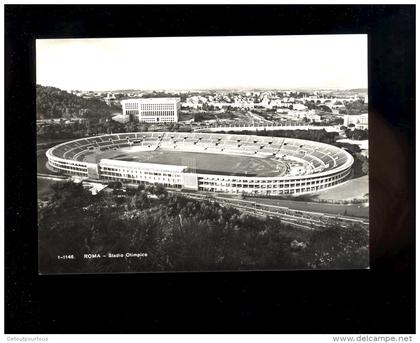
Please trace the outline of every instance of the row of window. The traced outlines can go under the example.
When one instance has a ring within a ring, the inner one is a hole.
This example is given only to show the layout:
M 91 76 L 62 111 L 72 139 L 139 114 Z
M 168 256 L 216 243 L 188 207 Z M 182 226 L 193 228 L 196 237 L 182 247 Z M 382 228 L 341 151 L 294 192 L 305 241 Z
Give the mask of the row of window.
M 167 182 L 172 184 L 176 184 L 181 182 L 181 178 L 177 176 L 171 178 L 167 177 L 153 176 L 142 176 L 141 179 L 138 175 L 130 174 L 124 174 L 111 172 L 107 172 L 102 174 L 101 175 L 101 179 L 106 179 L 110 177 L 112 177 L 118 179 L 142 180 L 144 181 L 163 182 Z
M 49 164 L 53 167 L 60 169 L 65 170 L 72 172 L 78 172 L 87 173 L 87 169 L 86 166 L 79 166 L 79 164 L 68 163 L 59 161 L 49 160 Z
M 79 163 L 75 161 L 59 161 L 51 159 L 49 159 L 50 164 L 54 164 L 53 163 L 60 165 L 67 166 L 71 166 L 80 167 L 86 169 L 86 165 L 83 163 Z
M 141 114 L 141 116 L 173 116 L 175 115 L 175 111 L 142 111 Z
M 139 111 L 137 110 L 126 110 L 125 113 L 127 115 L 138 115 L 139 113 Z
M 244 192 L 256 194 L 277 195 L 288 194 L 292 194 L 312 192 L 327 188 L 327 187 L 331 187 L 339 183 L 335 181 L 331 183 L 324 186 L 309 187 L 303 188 L 291 189 L 269 190 L 255 190 L 253 191 L 240 189 L 232 190 L 228 190 L 218 187 L 205 187 L 203 186 L 199 187 L 199 190 L 206 191 L 213 191 L 211 192 L 217 191 L 224 192 L 228 191 L 232 193 L 239 193 Z
M 126 109 L 138 109 L 138 103 L 126 103 L 125 106 Z
M 258 180 L 243 178 L 245 179 L 234 179 L 224 178 L 204 177 L 200 178 L 200 182 L 206 183 L 218 181 L 217 182 L 223 181 L 241 184 L 270 184 L 268 185 L 277 184 L 286 184 L 309 185 L 313 185 L 322 182 L 329 182 L 337 179 L 342 177 L 343 175 L 347 175 L 349 171 L 348 170 L 339 174 L 322 179 L 315 177 L 302 180 L 301 179 L 291 180 Z
M 176 107 L 175 104 L 140 104 L 140 109 L 165 109 L 172 110 Z
M 159 120 L 160 118 L 140 118 L 139 121 L 144 122 L 152 123 L 161 122 L 175 122 L 175 121 L 172 116 L 168 118 L 162 118 Z
M 139 169 L 130 169 L 118 168 L 101 166 L 101 171 L 107 173 L 132 173 L 142 175 L 140 174 L 147 175 L 159 176 L 170 177 L 179 177 L 179 174 L 175 174 L 164 172 L 158 171 L 160 172 L 150 171 L 146 171 Z
M 285 184 L 281 185 L 277 184 L 255 185 L 241 184 L 229 184 L 221 185 L 215 182 L 205 183 L 200 182 L 199 189 L 206 190 L 234 192 L 243 189 L 256 189 L 256 192 L 260 191 L 264 192 L 266 191 L 271 192 L 286 191 L 284 188 L 290 188 L 286 190 L 292 193 L 306 192 L 330 187 L 338 183 L 343 178 L 348 175 L 349 170 L 347 173 L 342 173 L 340 178 L 335 178 L 331 181 L 321 180 L 321 182 L 314 182 L 298 184 Z M 142 176 L 142 180 L 149 181 L 160 182 L 177 183 L 181 181 L 181 178 L 177 175 L 173 177 L 163 177 L 157 173 L 148 173 L 152 176 Z M 101 176 L 106 177 L 113 177 L 123 179 L 138 179 L 139 175 L 129 174 L 122 175 L 121 173 L 109 172 L 108 171 Z M 298 187 L 295 190 L 294 187 Z
M 159 182 L 152 182 L 141 180 L 131 180 L 127 179 L 130 183 L 139 184 L 162 184 Z M 163 183 L 163 186 L 173 188 L 182 188 L 182 185 L 180 184 L 173 184 Z M 121 178 L 114 177 L 110 176 L 104 176 L 103 179 L 106 180 L 121 181 Z
M 292 188 L 286 189 L 282 188 L 278 189 L 273 189 L 257 188 L 251 191 L 252 187 L 243 187 L 234 189 L 225 187 L 216 186 L 216 187 L 212 186 L 200 185 L 199 190 L 208 191 L 214 191 L 234 193 L 239 193 L 243 192 L 259 194 L 290 194 L 311 192 L 331 187 L 338 184 L 341 180 L 337 180 L 332 182 L 316 186 L 299 188 L 294 189 Z
M 130 103 L 126 103 L 124 107 L 127 110 L 139 110 L 137 109 L 144 110 L 175 110 L 176 106 L 173 104 L 146 104 Z

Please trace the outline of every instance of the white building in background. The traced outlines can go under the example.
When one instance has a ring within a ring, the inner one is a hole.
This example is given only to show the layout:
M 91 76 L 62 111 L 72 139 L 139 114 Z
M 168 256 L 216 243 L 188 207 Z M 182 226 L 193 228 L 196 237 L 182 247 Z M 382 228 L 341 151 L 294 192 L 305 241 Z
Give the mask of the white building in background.
M 322 116 L 319 115 L 315 113 L 311 114 L 309 114 L 308 113 L 307 118 L 310 120 L 314 122 L 321 122 L 322 120 Z
M 343 125 L 348 127 L 350 124 L 354 124 L 356 129 L 368 129 L 368 113 L 363 113 L 365 114 L 355 115 L 344 115 L 343 117 L 344 121 Z
M 296 110 L 306 110 L 307 108 L 308 107 L 303 104 L 297 103 L 298 104 L 293 104 L 293 109 Z
M 253 109 L 254 107 L 254 103 L 250 101 L 245 100 L 241 100 L 235 99 L 234 103 L 233 103 L 229 105 L 236 108 L 249 109 Z
M 178 113 L 180 106 L 180 98 L 143 98 L 141 99 L 130 99 L 122 100 L 121 103 L 123 111 L 123 115 L 128 115 L 136 119 L 140 122 L 152 123 L 169 122 L 176 122 L 179 120 Z
M 117 100 L 116 99 L 115 95 L 111 93 L 107 93 L 107 95 L 104 99 L 107 105 L 111 105 L 113 101 Z

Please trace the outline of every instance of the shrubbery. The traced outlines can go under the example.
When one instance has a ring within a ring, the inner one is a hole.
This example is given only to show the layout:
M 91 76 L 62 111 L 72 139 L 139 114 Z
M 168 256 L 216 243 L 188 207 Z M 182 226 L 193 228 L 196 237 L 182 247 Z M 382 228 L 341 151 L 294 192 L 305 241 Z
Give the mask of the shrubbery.
M 196 201 L 179 194 L 168 193 L 161 187 L 148 187 L 127 193 L 123 196 L 111 193 L 93 196 L 81 186 L 70 183 L 63 183 L 54 187 L 51 198 L 47 205 L 39 208 L 39 244 L 40 268 L 42 273 L 88 272 L 203 270 L 291 269 L 298 268 L 363 267 L 367 266 L 367 251 L 368 239 L 367 232 L 356 225 L 351 228 L 326 227 L 324 231 L 302 231 L 277 219 L 252 217 L 237 210 L 207 201 Z M 148 253 L 148 258 L 83 259 L 83 254 L 94 253 L 106 254 L 110 253 Z M 57 255 L 73 254 L 78 258 L 74 260 L 58 260 Z M 297 244 L 303 249 L 295 249 L 296 241 L 304 244 Z M 154 193 L 155 197 L 147 196 Z
M 121 107 L 109 106 L 103 101 L 98 99 L 86 99 L 53 87 L 45 87 L 40 85 L 36 85 L 36 101 L 37 119 L 67 118 L 78 117 L 83 117 L 93 119 L 104 118 L 116 112 L 121 112 Z

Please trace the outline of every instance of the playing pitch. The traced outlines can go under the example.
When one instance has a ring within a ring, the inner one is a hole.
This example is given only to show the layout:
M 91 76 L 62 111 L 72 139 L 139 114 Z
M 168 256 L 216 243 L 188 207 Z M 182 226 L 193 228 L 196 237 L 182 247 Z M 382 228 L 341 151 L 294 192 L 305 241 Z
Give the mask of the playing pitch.
M 186 166 L 195 169 L 197 173 L 245 176 L 253 176 L 270 177 L 281 176 L 285 174 L 287 169 L 285 163 L 267 158 L 260 158 L 247 156 L 192 152 L 170 151 L 161 150 L 149 151 L 134 151 L 130 152 L 126 150 L 110 151 L 92 154 L 85 156 L 85 161 L 99 162 L 102 158 L 138 162 Z

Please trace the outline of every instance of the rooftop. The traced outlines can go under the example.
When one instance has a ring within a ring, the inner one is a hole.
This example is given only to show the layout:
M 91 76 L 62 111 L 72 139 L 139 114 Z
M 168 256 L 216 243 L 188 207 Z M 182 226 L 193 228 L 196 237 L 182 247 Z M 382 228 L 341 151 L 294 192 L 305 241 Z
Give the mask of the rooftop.
M 138 102 L 136 103 L 172 103 L 170 104 L 181 100 L 178 98 L 132 98 L 130 99 L 125 99 L 121 101 L 122 105 L 124 103 Z

